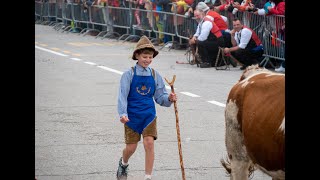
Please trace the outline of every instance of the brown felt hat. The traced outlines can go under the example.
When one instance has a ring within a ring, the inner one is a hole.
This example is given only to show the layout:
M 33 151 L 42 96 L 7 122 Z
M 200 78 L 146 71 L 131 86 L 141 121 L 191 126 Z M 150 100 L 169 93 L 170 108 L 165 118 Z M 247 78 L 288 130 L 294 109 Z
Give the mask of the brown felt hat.
M 137 43 L 134 51 L 132 57 L 133 60 L 137 60 L 136 56 L 135 58 L 135 53 L 139 50 L 147 48 L 149 48 L 153 50 L 154 50 L 153 58 L 158 55 L 159 52 L 157 51 L 152 43 L 146 36 L 142 36 L 138 42 Z

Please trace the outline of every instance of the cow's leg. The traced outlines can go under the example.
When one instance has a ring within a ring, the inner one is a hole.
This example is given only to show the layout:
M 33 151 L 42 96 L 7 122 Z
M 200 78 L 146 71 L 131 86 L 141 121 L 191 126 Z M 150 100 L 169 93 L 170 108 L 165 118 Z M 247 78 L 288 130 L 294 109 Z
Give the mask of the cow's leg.
M 235 103 L 230 99 L 226 106 L 225 112 L 226 132 L 225 139 L 228 156 L 231 166 L 231 180 L 246 180 L 248 179 L 249 171 L 249 167 L 252 166 L 251 161 L 248 156 L 247 153 L 246 149 L 243 143 L 243 135 L 240 130 L 240 124 L 238 123 L 237 116 L 239 108 L 237 107 L 236 103 Z

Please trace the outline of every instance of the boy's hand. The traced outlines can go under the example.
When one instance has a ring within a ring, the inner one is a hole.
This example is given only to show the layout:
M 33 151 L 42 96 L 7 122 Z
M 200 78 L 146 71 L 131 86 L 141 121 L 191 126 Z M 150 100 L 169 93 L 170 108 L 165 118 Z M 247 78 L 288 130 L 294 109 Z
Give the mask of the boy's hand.
M 129 121 L 128 117 L 126 116 L 122 116 L 120 119 L 120 121 L 124 124 Z
M 169 101 L 173 102 L 177 101 L 177 97 L 176 94 L 175 94 L 171 92 L 168 98 L 169 100 Z

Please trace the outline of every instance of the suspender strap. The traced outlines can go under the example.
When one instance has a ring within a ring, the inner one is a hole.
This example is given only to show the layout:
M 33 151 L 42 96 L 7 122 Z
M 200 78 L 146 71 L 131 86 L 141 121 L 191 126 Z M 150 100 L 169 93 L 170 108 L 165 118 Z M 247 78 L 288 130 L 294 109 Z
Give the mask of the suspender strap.
M 151 69 L 152 71 L 152 75 L 155 81 L 156 76 L 155 78 L 155 71 L 152 67 Z M 133 73 L 131 74 L 134 74 L 134 67 L 131 67 Z

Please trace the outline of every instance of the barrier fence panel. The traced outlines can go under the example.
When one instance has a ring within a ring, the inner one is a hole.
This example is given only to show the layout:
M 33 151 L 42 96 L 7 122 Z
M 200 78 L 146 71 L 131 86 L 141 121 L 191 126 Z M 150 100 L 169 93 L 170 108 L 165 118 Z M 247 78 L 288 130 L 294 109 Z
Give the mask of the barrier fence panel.
M 173 19 L 174 13 L 159 11 L 153 11 L 154 13 L 153 29 L 153 31 L 159 34 L 162 34 L 174 36 L 175 34 L 175 28 L 173 23 Z
M 131 15 L 130 8 L 116 7 L 111 6 L 107 6 L 109 14 L 109 18 L 107 24 L 111 26 L 114 32 L 115 30 L 115 28 L 122 29 L 119 31 L 124 30 L 123 33 L 117 32 L 120 34 L 126 35 L 130 35 L 129 32 L 132 25 L 132 23 L 130 19 L 132 17 Z
M 176 33 L 179 38 L 187 39 L 187 40 L 193 36 L 195 34 L 198 23 L 197 22 L 194 18 L 188 18 L 184 15 L 176 14 L 177 20 Z
M 74 4 L 73 11 L 74 9 L 74 20 L 75 24 L 79 24 L 77 23 L 83 24 L 81 23 L 86 24 L 87 24 L 89 20 L 88 14 L 85 10 L 83 4 Z M 87 27 L 86 25 L 85 27 Z
M 61 1 L 57 1 L 56 6 L 56 18 L 57 22 L 61 22 L 63 21 L 63 17 L 64 3 Z
M 137 30 L 142 32 L 142 33 L 146 32 L 149 34 L 146 36 L 151 37 L 152 27 L 152 14 L 151 10 L 147 10 L 141 9 L 133 8 L 131 9 L 134 16 L 132 25 L 133 33 L 134 34 L 136 35 L 136 32 Z
M 104 7 L 99 5 L 93 5 L 91 9 L 91 23 L 95 25 L 106 26 L 105 20 L 104 17 L 104 13 L 102 11 Z
M 57 5 L 56 2 L 49 2 L 49 7 L 48 16 L 50 23 L 49 25 L 53 24 L 54 23 L 55 23 L 57 17 L 56 10 Z
M 42 20 L 42 7 L 43 3 L 38 1 L 35 1 L 35 22 L 43 21 Z
M 285 60 L 285 53 L 284 51 L 285 47 L 284 32 L 285 20 L 284 16 L 267 16 L 266 19 L 265 17 L 266 21 L 266 26 L 264 30 L 265 35 L 264 40 L 265 52 L 264 56 L 280 60 Z M 271 23 L 269 24 L 267 24 L 267 23 Z
M 48 2 L 44 2 L 42 8 L 42 24 L 48 24 L 49 20 L 50 22 L 49 17 L 49 4 Z
M 249 23 L 250 21 L 248 28 L 249 26 L 252 30 L 256 31 L 255 32 L 258 36 L 261 41 L 264 41 L 263 30 L 265 26 L 264 27 L 265 20 L 265 16 L 258 15 L 251 13 L 246 13 L 248 18 Z
M 73 11 L 72 13 L 73 8 L 73 4 L 71 3 L 67 3 L 65 7 L 65 15 L 64 20 L 69 21 L 67 22 L 71 22 L 73 19 Z
M 168 12 L 131 8 L 130 3 L 128 8 L 108 6 L 100 6 L 94 5 L 89 7 L 87 12 L 81 1 L 79 4 L 65 3 L 61 0 L 55 2 L 46 3 L 35 1 L 35 23 L 47 21 L 52 22 L 62 22 L 66 26 L 72 22 L 75 22 L 75 26 L 76 28 L 78 23 L 86 24 L 87 30 L 99 31 L 98 29 L 107 31 L 106 35 L 113 33 L 130 36 L 131 35 L 136 36 L 136 31 L 141 31 L 142 34 L 146 32 L 150 38 L 155 32 L 155 36 L 159 39 L 164 39 L 164 35 L 171 36 L 172 40 L 171 42 L 175 42 L 178 38 L 180 43 L 182 39 L 187 40 L 196 32 L 197 23 L 194 18 L 190 18 L 182 14 L 177 14 L 176 4 L 173 3 L 173 12 Z M 264 46 L 264 55 L 266 58 L 263 63 L 269 62 L 268 58 L 272 58 L 280 60 L 285 60 L 285 36 L 284 32 L 285 24 L 285 16 L 277 16 L 273 15 L 269 16 L 265 16 L 257 15 L 251 12 L 238 12 L 234 14 L 228 11 L 224 11 L 219 14 L 226 16 L 228 19 L 228 26 L 231 31 L 233 29 L 232 24 L 233 19 L 236 17 L 242 20 L 243 24 L 255 31 L 262 42 Z M 137 15 L 139 15 L 140 21 L 140 26 L 138 21 Z M 87 27 L 90 25 L 92 26 L 91 28 Z

